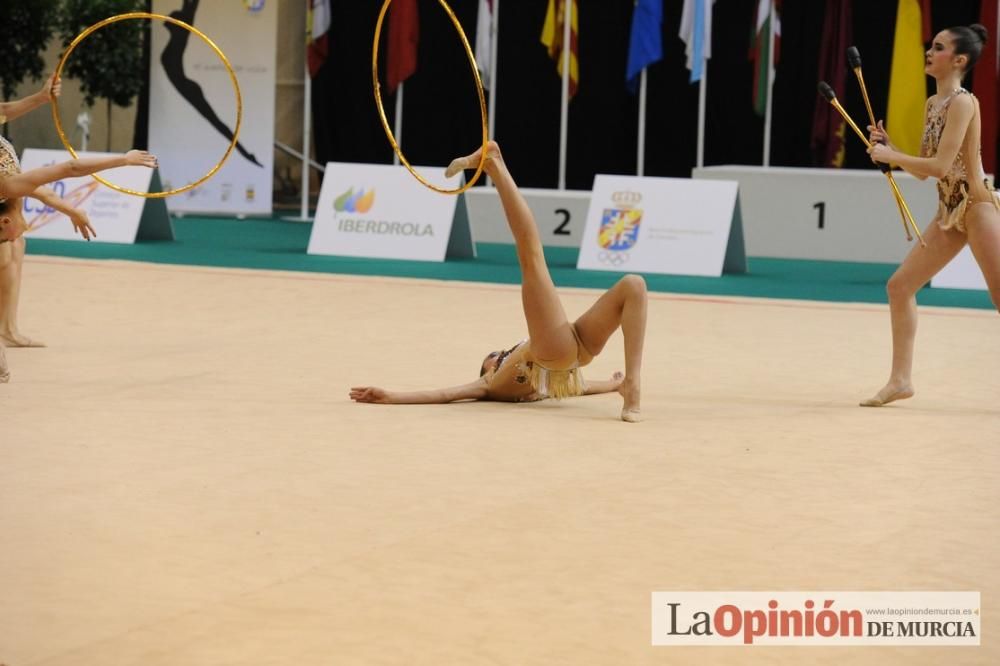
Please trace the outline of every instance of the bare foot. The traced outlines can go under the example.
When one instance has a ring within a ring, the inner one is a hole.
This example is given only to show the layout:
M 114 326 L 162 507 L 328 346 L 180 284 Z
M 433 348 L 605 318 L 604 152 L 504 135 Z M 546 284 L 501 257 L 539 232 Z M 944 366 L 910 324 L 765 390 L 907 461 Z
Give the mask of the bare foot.
M 9 381 L 10 375 L 7 363 L 4 349 L 3 345 L 0 345 L 0 383 L 6 383 Z
M 467 156 L 454 159 L 447 168 L 445 172 L 445 177 L 450 178 L 464 170 L 473 169 L 477 168 L 481 158 L 482 146 L 473 153 Z M 489 141 L 487 148 L 486 166 L 492 160 L 500 158 L 500 153 L 498 145 L 495 141 Z
M 32 339 L 15 332 L 10 332 L 6 333 L 0 334 L 0 340 L 7 346 L 12 348 L 17 347 L 25 348 L 26 347 L 33 347 L 37 348 L 46 346 L 43 342 Z
M 904 384 L 890 382 L 871 398 L 861 401 L 859 405 L 865 407 L 880 407 L 895 401 L 910 398 L 915 394 L 912 385 L 908 383 Z
M 640 400 L 640 388 L 637 381 L 636 383 L 625 378 L 618 387 L 618 392 L 623 396 L 624 402 L 621 417 L 622 421 L 636 423 L 641 421 Z

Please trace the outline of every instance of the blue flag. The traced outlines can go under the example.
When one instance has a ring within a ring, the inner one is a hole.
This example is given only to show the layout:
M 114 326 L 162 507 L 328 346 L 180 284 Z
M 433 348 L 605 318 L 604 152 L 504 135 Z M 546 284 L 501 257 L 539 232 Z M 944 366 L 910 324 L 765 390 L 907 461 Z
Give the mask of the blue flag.
M 662 59 L 662 32 L 663 10 L 662 0 L 636 0 L 632 21 L 627 65 L 626 70 L 626 85 L 630 92 L 635 93 L 637 89 L 638 79 L 643 69 Z

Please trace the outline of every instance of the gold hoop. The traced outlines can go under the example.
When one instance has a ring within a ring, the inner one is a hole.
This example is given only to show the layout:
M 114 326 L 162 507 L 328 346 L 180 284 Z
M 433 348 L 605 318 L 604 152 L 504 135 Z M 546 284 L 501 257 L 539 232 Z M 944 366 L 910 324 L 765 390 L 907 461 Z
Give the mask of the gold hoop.
M 482 149 L 479 163 L 473 176 L 461 187 L 454 189 L 441 188 L 429 182 L 415 171 L 402 152 L 389 125 L 384 109 L 380 91 L 380 84 L 378 78 L 378 50 L 383 20 L 392 0 L 384 0 L 376 22 L 372 53 L 372 75 L 374 94 L 383 127 L 391 145 L 401 162 L 420 183 L 433 190 L 445 194 L 461 194 L 474 185 L 482 174 L 487 157 L 489 136 L 486 104 L 483 86 L 474 54 L 459 21 L 445 0 L 438 0 L 450 18 L 460 37 L 468 57 L 476 83 L 482 120 Z
M 54 79 L 58 79 L 69 56 L 80 42 L 95 31 L 110 24 L 125 20 L 136 19 L 157 19 L 177 25 L 200 37 L 217 55 L 225 67 L 233 84 L 237 107 L 237 115 L 232 139 L 221 160 L 199 179 L 182 187 L 162 192 L 141 192 L 116 185 L 95 174 L 91 174 L 95 180 L 114 190 L 127 194 L 149 198 L 163 198 L 184 192 L 199 186 L 213 176 L 223 165 L 235 147 L 237 142 L 242 119 L 242 97 L 235 72 L 222 50 L 203 32 L 184 22 L 169 16 L 144 12 L 134 12 L 113 16 L 98 22 L 82 31 L 69 45 L 60 60 L 54 74 Z M 53 97 L 51 103 L 54 122 L 61 141 L 73 158 L 79 157 L 66 137 L 59 115 L 57 100 Z

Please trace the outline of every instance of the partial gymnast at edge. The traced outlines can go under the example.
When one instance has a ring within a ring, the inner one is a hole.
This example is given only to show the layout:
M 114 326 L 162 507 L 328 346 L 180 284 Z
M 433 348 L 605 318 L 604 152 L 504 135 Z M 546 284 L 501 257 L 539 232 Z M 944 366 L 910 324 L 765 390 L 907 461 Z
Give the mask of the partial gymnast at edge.
M 44 343 L 20 333 L 17 318 L 21 287 L 23 261 L 25 253 L 25 239 L 21 237 L 11 242 L 0 244 L 0 343 L 10 347 L 45 347 Z M 50 102 L 61 94 L 61 81 L 50 75 L 41 90 L 34 94 L 12 102 L 0 103 L 0 117 L 9 121 L 26 114 Z M 71 206 L 65 202 L 50 188 L 40 187 L 29 196 L 67 216 L 70 220 L 76 233 L 80 233 L 87 240 L 96 235 L 85 211 Z M 13 146 L 0 135 L 0 176 L 12 175 L 20 172 L 20 164 Z M 20 200 L 16 205 L 20 208 Z
M 481 400 L 511 402 L 533 401 L 551 397 L 556 399 L 616 391 L 623 396 L 622 420 L 632 422 L 640 421 L 641 363 L 646 324 L 647 300 L 645 281 L 638 275 L 627 275 L 598 299 L 594 305 L 574 322 L 568 320 L 547 267 L 539 234 L 533 215 L 506 167 L 497 143 L 489 142 L 485 170 L 493 180 L 514 238 L 522 275 L 522 301 L 529 337 L 506 351 L 492 351 L 481 364 L 479 379 L 463 385 L 433 390 L 401 392 L 370 386 L 351 387 L 350 398 L 359 402 L 392 404 L 447 403 L 462 400 Z M 617 373 L 609 380 L 585 382 L 580 370 L 602 351 L 608 339 L 620 326 L 623 332 L 625 353 L 625 374 Z M 474 169 L 479 162 L 482 148 L 471 155 L 453 161 L 445 174 L 450 177 L 464 169 Z
M 993 303 L 1000 309 L 1000 198 L 990 186 L 984 172 L 981 155 L 981 112 L 978 100 L 961 86 L 964 77 L 970 73 L 988 39 L 986 27 L 977 24 L 943 30 L 936 35 L 925 59 L 925 72 L 936 80 L 936 93 L 926 101 L 926 117 L 921 156 L 906 155 L 892 146 L 881 121 L 869 130 L 873 146 L 869 151 L 873 161 L 897 165 L 921 180 L 931 177 L 938 179 L 939 207 L 936 215 L 924 233 L 927 248 L 914 247 L 887 284 L 892 327 L 892 365 L 889 381 L 874 396 L 861 402 L 861 406 L 877 407 L 915 395 L 911 377 L 917 322 L 916 293 L 955 257 L 968 242 L 985 279 Z
M 113 155 L 94 157 L 79 158 L 18 173 L 0 173 L 0 248 L 4 248 L 22 237 L 28 227 L 22 212 L 23 206 L 21 198 L 27 196 L 35 196 L 36 192 L 46 184 L 65 178 L 87 176 L 102 170 L 126 166 L 145 166 L 151 168 L 157 167 L 157 159 L 145 151 L 133 150 L 123 155 Z M 0 342 L 0 383 L 7 382 L 10 376 L 4 350 L 4 345 Z

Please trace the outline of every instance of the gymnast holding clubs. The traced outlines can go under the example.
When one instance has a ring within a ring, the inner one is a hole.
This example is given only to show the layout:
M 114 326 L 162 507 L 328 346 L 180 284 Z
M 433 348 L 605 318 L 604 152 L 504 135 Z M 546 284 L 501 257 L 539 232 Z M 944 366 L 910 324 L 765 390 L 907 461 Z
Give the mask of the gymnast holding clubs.
M 601 296 L 589 310 L 573 322 L 568 320 L 546 264 L 539 232 L 532 214 L 507 168 L 497 144 L 491 140 L 486 147 L 485 171 L 493 180 L 514 239 L 522 275 L 521 296 L 529 338 L 506 350 L 490 352 L 481 363 L 478 379 L 463 385 L 442 389 L 406 392 L 391 391 L 373 386 L 357 386 L 350 389 L 350 398 L 358 402 L 391 404 L 446 403 L 463 400 L 514 402 L 535 401 L 550 397 L 558 399 L 591 394 L 617 392 L 623 396 L 621 420 L 634 423 L 640 420 L 640 375 L 646 323 L 647 297 L 645 282 L 639 275 L 627 275 Z M 608 339 L 620 327 L 623 333 L 625 352 L 625 371 L 603 381 L 584 381 L 580 370 L 602 351 Z M 483 147 L 473 154 L 453 161 L 446 171 L 448 177 L 480 164 Z
M 1000 309 L 1000 198 L 985 176 L 981 155 L 981 112 L 978 100 L 961 86 L 963 80 L 971 71 L 988 41 L 988 32 L 983 25 L 947 28 L 938 33 L 926 54 L 924 71 L 936 81 L 936 93 L 927 100 L 925 111 L 926 118 L 920 157 L 905 154 L 894 147 L 881 121 L 868 128 L 872 145 L 869 151 L 873 162 L 897 165 L 919 179 L 936 178 L 939 202 L 937 213 L 924 233 L 925 247 L 914 247 L 889 280 L 887 286 L 892 328 L 892 363 L 889 381 L 874 396 L 861 402 L 862 406 L 876 407 L 915 395 L 911 377 L 917 322 L 916 293 L 942 269 L 968 244 L 986 281 L 992 302 Z M 994 117 L 985 122 L 997 122 Z

